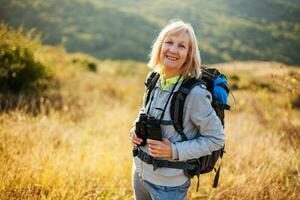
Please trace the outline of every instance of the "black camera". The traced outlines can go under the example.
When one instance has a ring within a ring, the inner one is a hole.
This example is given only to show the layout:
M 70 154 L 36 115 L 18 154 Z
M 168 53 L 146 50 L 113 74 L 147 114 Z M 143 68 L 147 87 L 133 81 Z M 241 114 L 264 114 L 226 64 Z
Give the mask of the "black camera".
M 144 146 L 146 143 L 147 138 L 155 140 L 159 140 L 162 141 L 162 138 L 160 126 L 157 122 L 155 118 L 155 117 L 148 116 L 147 114 L 143 113 L 141 113 L 138 120 L 135 125 L 135 134 L 144 141 L 138 146 Z

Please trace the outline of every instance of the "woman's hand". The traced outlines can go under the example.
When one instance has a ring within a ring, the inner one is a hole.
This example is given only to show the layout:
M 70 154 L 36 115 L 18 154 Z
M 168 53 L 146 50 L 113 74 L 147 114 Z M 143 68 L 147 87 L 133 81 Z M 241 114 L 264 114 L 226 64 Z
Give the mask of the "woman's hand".
M 147 139 L 148 147 L 149 154 L 154 157 L 156 157 L 163 158 L 161 157 L 167 158 L 171 158 L 172 156 L 172 146 L 171 142 L 167 139 L 163 139 L 163 141 L 162 141 Z
M 137 136 L 136 135 L 134 132 L 130 132 L 130 141 L 133 147 L 136 147 L 141 144 L 143 140 Z

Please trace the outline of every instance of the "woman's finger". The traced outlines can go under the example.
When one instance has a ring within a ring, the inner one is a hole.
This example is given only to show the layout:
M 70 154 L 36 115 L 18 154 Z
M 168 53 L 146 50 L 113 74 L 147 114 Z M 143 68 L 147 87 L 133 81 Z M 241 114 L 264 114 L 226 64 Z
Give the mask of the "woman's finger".
M 136 141 L 132 138 L 129 139 L 132 146 L 136 147 L 138 144 L 136 144 Z
M 149 144 L 148 149 L 149 149 L 153 151 L 159 152 L 164 150 L 162 149 L 164 148 L 162 148 L 158 146 L 150 146 Z
M 161 144 L 161 141 L 157 140 L 147 139 L 147 142 L 150 146 L 150 144 L 153 145 L 157 145 Z
M 134 134 L 135 133 L 130 133 L 130 140 L 132 144 L 133 142 L 134 146 L 140 145 L 142 141 L 142 139 L 141 139 Z
M 138 139 L 136 138 L 132 138 L 134 139 L 132 140 L 135 144 L 140 145 L 141 143 L 142 142 Z
M 163 157 L 159 151 L 153 150 L 148 150 L 149 154 L 154 157 Z
M 134 139 L 139 141 L 141 142 L 144 141 L 135 134 L 133 134 Z
M 142 139 L 138 137 L 135 133 L 131 132 L 130 135 L 130 136 L 136 140 L 138 140 L 142 141 Z
M 148 146 L 148 151 L 152 152 L 152 153 L 161 155 L 165 153 L 166 149 L 164 147 L 158 146 L 153 146 L 155 147 L 151 146 Z
M 154 149 L 150 149 L 149 147 L 148 151 L 152 154 L 159 154 L 159 151 Z
M 167 157 L 165 156 L 168 155 L 163 152 L 153 150 L 149 150 L 149 153 L 151 156 L 160 158 L 163 157 Z

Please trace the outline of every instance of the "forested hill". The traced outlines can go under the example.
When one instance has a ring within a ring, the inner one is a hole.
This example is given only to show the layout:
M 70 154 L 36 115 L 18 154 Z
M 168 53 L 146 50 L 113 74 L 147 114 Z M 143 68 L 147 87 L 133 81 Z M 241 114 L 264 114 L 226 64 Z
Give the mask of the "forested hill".
M 300 65 L 300 59 L 298 55 L 300 51 L 300 0 L 212 0 L 208 1 L 202 0 L 190 0 L 186 1 L 176 0 L 155 0 L 151 1 L 145 0 L 113 0 L 107 1 L 101 0 L 0 0 L 0 19 L 11 26 L 18 27 L 22 25 L 27 29 L 35 28 L 43 33 L 44 43 L 49 44 L 62 44 L 70 52 L 83 52 L 102 59 L 131 59 L 146 62 L 152 42 L 159 31 L 170 19 L 179 18 L 190 23 L 194 26 L 200 45 L 203 62 L 208 63 L 225 62 L 235 60 L 272 60 L 295 65 Z

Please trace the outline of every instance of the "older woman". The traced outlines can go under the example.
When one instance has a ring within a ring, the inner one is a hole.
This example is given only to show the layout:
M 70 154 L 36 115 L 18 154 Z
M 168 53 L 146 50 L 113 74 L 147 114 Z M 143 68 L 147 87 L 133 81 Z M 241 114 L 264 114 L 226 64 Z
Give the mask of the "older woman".
M 158 125 L 154 132 L 156 133 L 160 132 L 161 136 L 153 136 L 146 138 L 138 137 L 135 130 L 131 130 L 130 139 L 139 156 L 134 156 L 133 173 L 133 186 L 135 195 L 135 199 L 185 199 L 190 185 L 190 178 L 187 177 L 182 169 L 165 167 L 158 167 L 151 163 L 147 162 L 147 157 L 175 162 L 180 162 L 208 155 L 224 146 L 224 135 L 222 125 L 214 110 L 211 105 L 212 96 L 206 89 L 200 85 L 195 87 L 191 90 L 186 98 L 184 105 L 183 118 L 183 131 L 186 136 L 186 140 L 177 132 L 172 124 L 170 114 L 170 99 L 184 81 L 188 79 L 201 77 L 201 60 L 196 38 L 192 26 L 182 21 L 177 21 L 171 23 L 164 27 L 153 45 L 151 54 L 151 58 L 148 64 L 154 71 L 159 71 L 160 74 L 159 79 L 151 92 L 150 99 L 140 110 L 148 117 L 155 118 Z

